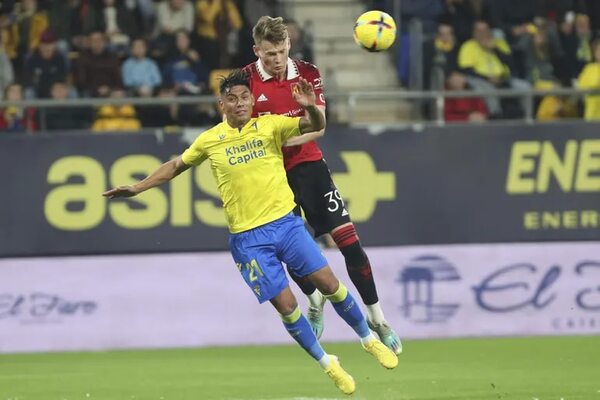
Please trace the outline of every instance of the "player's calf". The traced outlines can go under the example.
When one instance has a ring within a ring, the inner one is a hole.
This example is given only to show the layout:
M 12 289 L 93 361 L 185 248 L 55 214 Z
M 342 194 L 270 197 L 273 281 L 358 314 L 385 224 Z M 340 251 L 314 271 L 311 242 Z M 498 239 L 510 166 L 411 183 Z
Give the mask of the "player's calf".
M 351 280 L 357 289 L 367 309 L 367 320 L 371 329 L 376 332 L 383 343 L 396 354 L 402 353 L 402 344 L 399 337 L 386 321 L 383 311 L 379 302 L 371 266 L 368 257 L 361 244 L 353 224 L 349 223 L 332 230 L 332 236 L 344 257 L 348 273 Z

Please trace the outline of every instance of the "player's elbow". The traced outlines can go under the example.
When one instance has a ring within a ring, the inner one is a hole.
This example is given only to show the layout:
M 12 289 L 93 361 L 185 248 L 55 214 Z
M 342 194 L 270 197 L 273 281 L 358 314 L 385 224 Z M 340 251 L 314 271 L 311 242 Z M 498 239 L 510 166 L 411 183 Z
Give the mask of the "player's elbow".
M 318 132 L 318 135 L 319 137 L 324 135 L 324 131 L 326 123 L 324 119 L 322 118 L 319 119 L 313 122 L 313 126 L 312 127 L 315 132 Z

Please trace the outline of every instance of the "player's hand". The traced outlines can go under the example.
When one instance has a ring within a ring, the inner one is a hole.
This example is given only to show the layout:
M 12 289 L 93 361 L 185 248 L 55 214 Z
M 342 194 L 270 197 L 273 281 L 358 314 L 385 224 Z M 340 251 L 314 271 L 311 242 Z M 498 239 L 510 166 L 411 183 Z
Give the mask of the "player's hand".
M 298 82 L 292 86 L 292 94 L 294 99 L 297 103 L 303 107 L 316 106 L 316 95 L 313 88 L 312 84 L 305 79 L 300 77 Z
M 132 185 L 123 185 L 109 190 L 103 193 L 102 196 L 110 198 L 108 199 L 123 197 L 132 197 L 138 194 L 140 192 Z

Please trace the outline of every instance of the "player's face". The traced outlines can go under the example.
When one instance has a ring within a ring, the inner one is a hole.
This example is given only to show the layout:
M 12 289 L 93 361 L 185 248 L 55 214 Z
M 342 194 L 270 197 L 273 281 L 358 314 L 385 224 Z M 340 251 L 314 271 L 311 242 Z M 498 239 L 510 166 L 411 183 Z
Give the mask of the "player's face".
M 248 87 L 243 85 L 232 86 L 228 92 L 221 96 L 220 101 L 221 108 L 227 119 L 231 124 L 232 126 L 237 127 L 246 123 L 251 117 L 252 111 L 254 104 L 254 98 Z
M 262 41 L 257 44 L 253 48 L 256 56 L 260 59 L 267 73 L 273 76 L 281 76 L 286 73 L 287 61 L 289 55 L 290 45 L 289 38 L 279 43 L 273 43 L 266 41 Z

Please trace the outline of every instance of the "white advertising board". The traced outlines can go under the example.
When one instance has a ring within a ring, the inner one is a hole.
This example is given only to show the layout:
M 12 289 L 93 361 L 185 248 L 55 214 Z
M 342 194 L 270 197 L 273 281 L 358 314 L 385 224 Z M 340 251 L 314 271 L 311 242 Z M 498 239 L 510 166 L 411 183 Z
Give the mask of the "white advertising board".
M 250 289 L 245 285 L 229 253 L 186 253 L 145 255 L 0 259 L 0 353 L 54 351 L 287 343 L 292 343 L 270 303 L 259 305 Z M 391 247 L 367 249 L 386 317 L 404 339 L 477 336 L 600 334 L 600 242 L 567 243 L 540 243 Z M 331 306 L 327 306 L 324 342 L 355 340 L 354 333 L 337 316 Z M 328 249 L 326 255 L 339 278 L 358 296 L 347 275 L 341 253 Z M 305 310 L 305 302 L 298 288 L 291 284 Z

